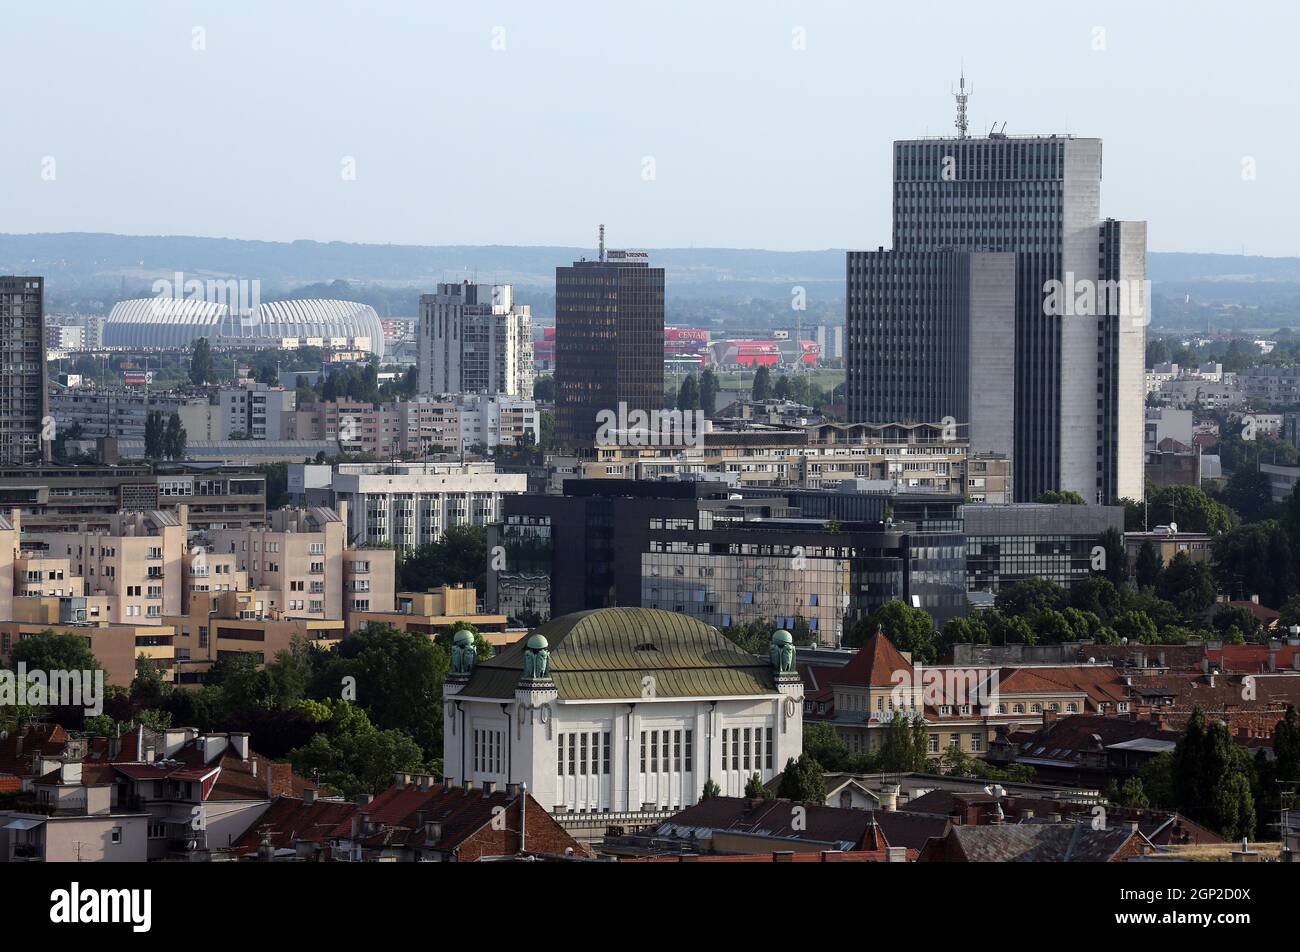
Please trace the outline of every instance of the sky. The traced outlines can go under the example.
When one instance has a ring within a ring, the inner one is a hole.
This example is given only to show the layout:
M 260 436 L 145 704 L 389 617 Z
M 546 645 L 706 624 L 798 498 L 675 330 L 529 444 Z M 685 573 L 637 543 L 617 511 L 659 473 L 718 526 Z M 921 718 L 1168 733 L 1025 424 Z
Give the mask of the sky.
M 606 223 L 610 247 L 872 248 L 890 244 L 890 146 L 893 139 L 953 133 L 952 87 L 963 65 L 972 90 L 971 127 L 977 134 L 1005 121 L 1007 134 L 1070 133 L 1104 139 L 1103 215 L 1148 221 L 1150 250 L 1300 255 L 1300 130 L 1295 99 L 1300 5 L 1284 0 L 1218 2 L 857 2 L 693 0 L 689 2 L 416 2 L 104 0 L 0 1 L 0 232 L 76 231 L 407 244 L 595 245 L 597 224 Z

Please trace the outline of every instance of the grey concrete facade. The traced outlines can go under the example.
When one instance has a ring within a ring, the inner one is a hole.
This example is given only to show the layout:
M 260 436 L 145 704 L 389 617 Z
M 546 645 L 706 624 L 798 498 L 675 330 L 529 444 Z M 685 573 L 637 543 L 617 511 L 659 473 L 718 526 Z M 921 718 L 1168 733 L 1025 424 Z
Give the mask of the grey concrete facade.
M 1145 321 L 1095 292 L 1105 281 L 1142 281 L 1145 277 L 1145 232 L 1134 223 L 1116 227 L 1100 218 L 1101 140 L 1064 136 L 996 137 L 905 140 L 894 143 L 894 250 L 849 254 L 846 326 L 849 412 L 852 420 L 937 420 L 948 414 L 971 426 L 972 446 L 1013 456 L 1017 499 L 1031 500 L 1048 490 L 1074 490 L 1089 502 L 1111 502 L 1121 494 L 1141 499 L 1141 390 L 1132 389 L 1133 369 L 1144 360 Z M 991 254 L 1005 254 L 1014 262 L 970 260 L 967 267 L 948 266 L 958 254 L 973 259 Z M 1007 328 L 1007 298 L 1013 302 L 1014 328 Z

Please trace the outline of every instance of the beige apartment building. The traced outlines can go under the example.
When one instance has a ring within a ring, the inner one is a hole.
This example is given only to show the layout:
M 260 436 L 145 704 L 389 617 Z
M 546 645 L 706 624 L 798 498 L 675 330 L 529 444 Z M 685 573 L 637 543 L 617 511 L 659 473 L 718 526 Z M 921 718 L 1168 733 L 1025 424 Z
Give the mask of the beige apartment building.
M 186 506 L 174 511 L 123 512 L 111 517 L 108 531 L 56 531 L 21 533 L 21 552 L 15 560 L 15 594 L 85 598 L 85 606 L 72 605 L 71 622 L 121 624 L 161 624 L 163 616 L 180 612 L 183 583 L 183 564 L 188 526 Z
M 106 670 L 110 683 L 129 684 L 138 658 L 155 659 L 165 670 L 204 673 L 227 652 L 248 652 L 264 663 L 299 636 L 318 641 L 343 638 L 347 612 L 390 612 L 394 609 L 395 553 L 392 549 L 353 549 L 346 546 L 346 502 L 342 514 L 322 508 L 277 511 L 263 528 L 214 530 L 187 544 L 187 510 L 118 513 L 107 532 L 42 532 L 22 534 L 20 513 L 0 518 L 0 660 L 6 660 L 20 639 L 49 629 L 81 635 Z

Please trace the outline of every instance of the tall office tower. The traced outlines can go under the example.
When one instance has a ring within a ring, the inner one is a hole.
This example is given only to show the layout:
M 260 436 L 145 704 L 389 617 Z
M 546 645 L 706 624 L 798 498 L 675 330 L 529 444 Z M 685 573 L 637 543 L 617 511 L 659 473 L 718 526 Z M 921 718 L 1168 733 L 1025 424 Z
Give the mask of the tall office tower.
M 531 399 L 533 387 L 533 362 L 530 306 L 513 303 L 513 286 L 466 283 L 438 285 L 437 294 L 421 295 L 417 353 L 419 392 L 429 394 L 476 393 L 502 393 Z
M 847 350 L 849 410 L 852 420 L 872 422 L 953 420 L 968 424 L 972 452 L 1006 453 L 1013 458 L 1017 499 L 1031 500 L 1047 490 L 1074 490 L 1090 502 L 1143 497 L 1142 417 L 1145 328 L 1149 315 L 1145 281 L 1145 223 L 1100 219 L 1101 140 L 1060 136 L 1010 137 L 998 131 L 977 139 L 966 135 L 964 91 L 959 97 L 958 136 L 894 142 L 893 250 L 848 253 Z
M 13 465 L 27 465 L 49 460 L 50 441 L 42 438 L 43 421 L 47 414 L 47 366 L 45 360 L 45 336 L 43 324 L 43 277 L 0 276 L 0 462 Z
M 597 415 L 602 411 L 656 411 L 664 408 L 663 375 L 664 322 L 664 269 L 650 266 L 646 252 L 605 251 L 602 226 L 598 260 L 579 260 L 571 266 L 556 268 L 556 333 L 555 338 L 556 438 L 569 449 L 591 452 L 598 427 Z

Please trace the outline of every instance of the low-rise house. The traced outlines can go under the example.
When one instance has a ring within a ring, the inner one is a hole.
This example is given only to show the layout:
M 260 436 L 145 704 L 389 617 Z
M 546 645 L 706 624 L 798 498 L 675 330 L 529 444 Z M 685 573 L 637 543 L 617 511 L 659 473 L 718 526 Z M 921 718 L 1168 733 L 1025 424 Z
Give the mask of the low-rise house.
M 45 775 L 29 782 L 30 789 L 16 796 L 0 814 L 0 862 L 143 862 L 147 857 L 150 814 L 133 804 L 121 802 L 115 797 L 114 772 L 110 766 L 84 764 L 78 759 L 67 759 Z
M 398 773 L 393 786 L 364 803 L 334 831 L 331 841 L 334 858 L 376 862 L 467 862 L 529 857 L 548 859 L 594 859 L 590 849 L 572 837 L 537 801 L 517 784 L 510 784 L 502 791 L 495 784 L 452 786 L 437 783 L 432 776 Z

